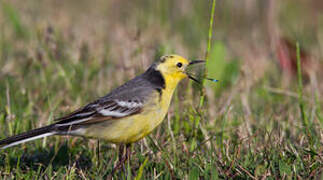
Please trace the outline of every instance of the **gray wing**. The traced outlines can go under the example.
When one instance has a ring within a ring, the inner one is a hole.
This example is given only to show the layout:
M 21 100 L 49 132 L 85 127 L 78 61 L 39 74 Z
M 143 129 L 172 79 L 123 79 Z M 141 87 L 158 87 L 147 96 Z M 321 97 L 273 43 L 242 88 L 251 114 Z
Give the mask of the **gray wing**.
M 75 111 L 68 115 L 55 120 L 60 121 L 55 124 L 62 126 L 79 125 L 85 124 L 117 118 L 121 118 L 141 112 L 143 107 L 147 100 L 155 89 L 150 82 L 140 76 L 138 76 L 119 87 L 115 89 L 110 93 L 105 96 L 100 98 L 93 102 Z

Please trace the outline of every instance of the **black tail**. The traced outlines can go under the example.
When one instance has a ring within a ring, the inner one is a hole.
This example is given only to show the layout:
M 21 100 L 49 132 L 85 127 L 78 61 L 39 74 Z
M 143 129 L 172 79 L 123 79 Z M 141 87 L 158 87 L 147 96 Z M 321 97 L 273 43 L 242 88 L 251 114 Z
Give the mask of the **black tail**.
M 3 149 L 20 144 L 26 142 L 36 139 L 41 138 L 48 136 L 54 135 L 56 134 L 54 130 L 55 125 L 51 125 L 43 127 L 37 129 L 31 130 L 27 132 L 13 136 L 7 138 L 2 140 L 0 140 L 0 149 Z

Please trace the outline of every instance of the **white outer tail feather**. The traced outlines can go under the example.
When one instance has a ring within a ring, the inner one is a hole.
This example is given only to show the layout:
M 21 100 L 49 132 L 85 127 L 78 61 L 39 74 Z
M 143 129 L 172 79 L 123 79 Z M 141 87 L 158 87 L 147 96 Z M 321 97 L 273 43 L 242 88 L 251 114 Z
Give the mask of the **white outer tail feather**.
M 18 141 L 5 145 L 1 147 L 0 148 L 1 149 L 5 149 L 16 145 L 30 141 L 37 139 L 42 138 L 49 136 L 55 135 L 57 133 L 53 132 L 50 132 L 46 133 L 36 136 L 28 138 Z

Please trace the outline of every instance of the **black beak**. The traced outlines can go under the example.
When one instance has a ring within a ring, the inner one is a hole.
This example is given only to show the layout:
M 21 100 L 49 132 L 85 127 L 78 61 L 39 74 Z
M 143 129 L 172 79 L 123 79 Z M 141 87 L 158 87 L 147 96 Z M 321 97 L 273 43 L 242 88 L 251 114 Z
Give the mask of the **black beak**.
M 195 64 L 201 63 L 205 63 L 205 61 L 203 60 L 194 60 L 190 62 L 189 65 L 189 66 Z
M 195 78 L 188 74 L 187 73 L 188 78 L 196 82 L 196 83 L 200 84 L 202 83 Z

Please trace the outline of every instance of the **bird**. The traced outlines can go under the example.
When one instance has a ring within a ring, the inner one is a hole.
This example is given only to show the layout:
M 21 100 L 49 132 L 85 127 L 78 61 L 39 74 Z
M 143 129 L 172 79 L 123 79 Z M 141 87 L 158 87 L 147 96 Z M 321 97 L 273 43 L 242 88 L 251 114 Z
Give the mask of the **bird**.
M 124 84 L 116 88 L 106 95 L 93 101 L 61 118 L 55 119 L 55 123 L 0 140 L 0 149 L 5 149 L 23 143 L 44 137 L 57 135 L 78 136 L 89 138 L 101 139 L 111 143 L 125 145 L 126 149 L 125 156 L 119 159 L 118 163 L 113 170 L 118 169 L 131 156 L 130 148 L 131 144 L 136 142 L 152 132 L 164 119 L 168 111 L 174 91 L 180 81 L 187 77 L 197 82 L 199 82 L 185 70 L 187 67 L 197 63 L 203 63 L 203 60 L 196 60 L 190 61 L 179 55 L 166 55 L 161 57 L 154 63 L 143 73 L 135 77 Z M 118 151 L 123 152 L 122 145 Z

